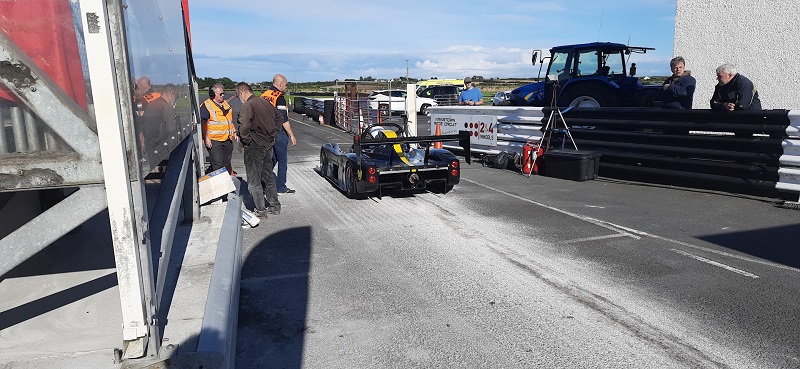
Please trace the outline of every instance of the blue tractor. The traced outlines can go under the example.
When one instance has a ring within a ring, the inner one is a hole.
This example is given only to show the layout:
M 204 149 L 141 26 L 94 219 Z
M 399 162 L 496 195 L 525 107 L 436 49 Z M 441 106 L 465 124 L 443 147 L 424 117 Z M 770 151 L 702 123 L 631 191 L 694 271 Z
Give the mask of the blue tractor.
M 632 53 L 643 53 L 654 48 L 642 47 L 634 47 L 616 43 L 597 42 L 593 43 L 559 46 L 550 49 L 550 56 L 539 59 L 540 71 L 545 60 L 550 59 L 544 81 L 528 84 L 512 90 L 510 97 L 510 105 L 518 106 L 601 107 L 628 107 L 649 106 L 660 86 L 656 85 L 645 86 L 634 76 L 635 72 L 628 73 L 627 63 Z M 540 50 L 533 50 L 532 64 L 536 65 Z

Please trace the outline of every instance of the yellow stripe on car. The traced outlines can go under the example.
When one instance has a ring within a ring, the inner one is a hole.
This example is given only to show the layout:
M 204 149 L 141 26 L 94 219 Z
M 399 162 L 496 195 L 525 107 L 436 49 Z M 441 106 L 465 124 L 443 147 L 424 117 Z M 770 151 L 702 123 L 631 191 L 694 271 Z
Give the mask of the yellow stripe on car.
M 401 161 L 408 165 L 413 166 L 414 166 L 406 157 L 402 149 L 401 144 L 398 143 L 393 145 L 394 150 L 398 155 L 400 157 Z M 396 132 L 389 130 L 383 130 L 382 132 L 386 138 L 395 138 L 397 137 Z

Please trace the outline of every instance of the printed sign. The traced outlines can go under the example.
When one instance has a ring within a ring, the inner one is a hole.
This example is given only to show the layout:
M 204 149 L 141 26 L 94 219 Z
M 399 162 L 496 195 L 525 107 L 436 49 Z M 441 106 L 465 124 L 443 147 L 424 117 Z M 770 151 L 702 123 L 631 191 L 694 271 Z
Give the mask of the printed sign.
M 199 200 L 201 204 L 203 204 L 234 191 L 235 191 L 235 186 L 231 178 L 226 169 L 223 167 L 202 177 L 198 180 L 199 190 Z
M 436 124 L 440 123 L 441 135 L 457 134 L 458 131 L 465 130 L 470 132 L 471 144 L 490 146 L 497 146 L 497 117 L 492 115 L 445 114 L 431 114 L 431 133 L 436 132 Z

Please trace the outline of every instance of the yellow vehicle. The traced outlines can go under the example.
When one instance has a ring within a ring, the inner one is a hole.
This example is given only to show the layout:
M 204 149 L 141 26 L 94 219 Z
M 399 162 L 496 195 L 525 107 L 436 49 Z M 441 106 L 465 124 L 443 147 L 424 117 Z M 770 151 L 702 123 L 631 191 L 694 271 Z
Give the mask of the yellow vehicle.
M 451 85 L 456 86 L 460 89 L 463 89 L 465 86 L 463 79 L 431 79 L 429 80 L 419 81 L 417 84 L 417 93 L 428 87 L 435 86 L 449 86 Z

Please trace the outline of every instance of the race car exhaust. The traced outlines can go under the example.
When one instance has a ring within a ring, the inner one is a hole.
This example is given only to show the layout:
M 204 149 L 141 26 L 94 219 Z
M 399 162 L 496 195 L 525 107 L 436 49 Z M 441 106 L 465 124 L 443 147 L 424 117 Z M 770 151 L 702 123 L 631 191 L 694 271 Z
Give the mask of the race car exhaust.
M 423 181 L 422 180 L 417 173 L 412 173 L 408 178 L 408 182 L 412 184 L 412 185 L 416 185 Z

